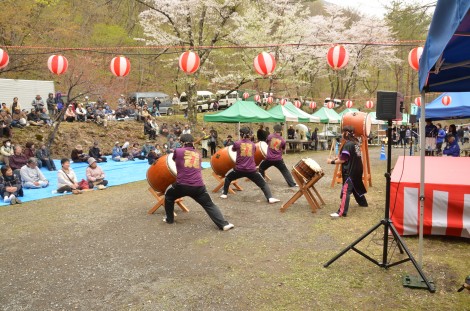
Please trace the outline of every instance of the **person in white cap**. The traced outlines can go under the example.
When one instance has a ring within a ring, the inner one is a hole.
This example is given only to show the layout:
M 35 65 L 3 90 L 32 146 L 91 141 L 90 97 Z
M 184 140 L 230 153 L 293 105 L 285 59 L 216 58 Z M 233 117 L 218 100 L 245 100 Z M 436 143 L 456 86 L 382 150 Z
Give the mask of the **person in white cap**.
M 92 157 L 91 156 L 88 160 L 89 165 L 86 170 L 86 174 L 87 180 L 89 184 L 89 188 L 92 189 L 95 187 L 102 188 L 108 185 L 108 181 L 103 178 L 105 178 L 105 174 L 103 170 L 97 165 L 97 161 Z

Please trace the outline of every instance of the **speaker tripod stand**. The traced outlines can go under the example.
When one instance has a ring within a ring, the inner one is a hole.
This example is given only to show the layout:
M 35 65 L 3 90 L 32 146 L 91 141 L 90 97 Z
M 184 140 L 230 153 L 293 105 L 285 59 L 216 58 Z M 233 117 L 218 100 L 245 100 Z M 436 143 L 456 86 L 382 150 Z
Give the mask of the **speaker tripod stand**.
M 327 262 L 324 266 L 326 268 L 350 250 L 353 250 L 365 258 L 378 266 L 386 269 L 406 262 L 411 261 L 418 272 L 421 278 L 425 283 L 427 288 L 431 293 L 435 292 L 435 287 L 427 278 L 419 265 L 407 247 L 405 243 L 398 233 L 389 216 L 390 205 L 391 161 L 391 155 L 392 151 L 391 146 L 391 133 L 392 121 L 388 120 L 387 138 L 388 137 L 387 171 L 385 175 L 386 179 L 386 191 L 385 214 L 383 219 L 335 256 Z M 380 262 L 355 247 L 355 246 L 376 230 L 377 230 L 383 225 L 383 240 L 382 261 Z M 393 263 L 388 262 L 389 231 L 390 231 L 401 253 L 405 252 L 408 257 Z

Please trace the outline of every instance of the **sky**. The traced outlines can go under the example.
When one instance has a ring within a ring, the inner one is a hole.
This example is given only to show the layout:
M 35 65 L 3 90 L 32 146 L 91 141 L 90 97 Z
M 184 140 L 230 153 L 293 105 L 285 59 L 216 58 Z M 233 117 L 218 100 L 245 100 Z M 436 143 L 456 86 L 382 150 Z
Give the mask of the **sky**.
M 325 0 L 328 2 L 333 3 L 340 6 L 354 8 L 361 12 L 362 12 L 368 15 L 372 15 L 380 18 L 384 16 L 386 12 L 385 5 L 391 1 L 385 0 Z M 405 2 L 412 3 L 427 3 L 434 2 L 437 0 L 408 0 Z

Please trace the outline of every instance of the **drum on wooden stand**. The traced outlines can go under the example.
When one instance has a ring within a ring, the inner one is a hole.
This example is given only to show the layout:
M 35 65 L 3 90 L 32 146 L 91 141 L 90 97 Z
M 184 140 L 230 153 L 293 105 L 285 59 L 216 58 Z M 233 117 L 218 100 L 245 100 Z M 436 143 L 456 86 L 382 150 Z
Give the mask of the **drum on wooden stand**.
M 268 146 L 266 142 L 265 141 L 261 141 L 257 143 L 256 144 L 256 149 L 254 157 L 255 163 L 257 167 L 265 158 L 266 158 L 268 150 Z
M 372 121 L 371 117 L 368 113 L 362 112 L 349 112 L 344 114 L 342 118 L 342 129 L 345 126 L 351 126 L 354 128 L 355 132 L 354 131 L 355 136 L 369 136 L 371 129 Z
M 236 152 L 232 150 L 232 145 L 224 148 L 220 149 L 212 156 L 210 161 L 213 171 L 218 175 L 224 177 L 229 170 L 235 168 L 236 158 Z
M 150 186 L 157 192 L 164 193 L 168 187 L 176 181 L 177 170 L 176 169 L 176 164 L 172 158 L 172 154 L 168 155 L 165 155 L 161 157 L 150 166 L 147 172 L 147 180 Z
M 317 174 L 323 173 L 322 172 L 322 170 L 320 166 L 317 162 L 310 158 L 304 158 L 306 159 L 302 159 L 295 165 L 294 165 L 293 169 L 298 173 L 306 180 L 310 180 Z

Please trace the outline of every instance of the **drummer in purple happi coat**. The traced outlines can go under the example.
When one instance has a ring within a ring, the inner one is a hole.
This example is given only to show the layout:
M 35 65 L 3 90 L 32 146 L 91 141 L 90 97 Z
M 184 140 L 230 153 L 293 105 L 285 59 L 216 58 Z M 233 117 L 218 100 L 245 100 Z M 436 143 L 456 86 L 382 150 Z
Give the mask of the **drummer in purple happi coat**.
M 291 174 L 283 161 L 282 154 L 286 147 L 286 143 L 280 134 L 281 134 L 282 130 L 282 126 L 278 124 L 274 126 L 274 133 L 269 135 L 267 139 L 268 148 L 267 152 L 266 159 L 261 162 L 259 166 L 259 171 L 262 176 L 265 177 L 265 172 L 269 167 L 274 166 L 280 171 L 283 176 L 289 187 L 296 187 L 297 185 L 293 179 Z
M 194 139 L 191 134 L 182 134 L 179 140 L 183 143 L 183 147 L 175 149 L 173 153 L 173 160 L 175 161 L 177 173 L 176 182 L 167 189 L 165 193 L 165 206 L 166 216 L 163 220 L 169 224 L 174 223 L 174 204 L 176 200 L 182 197 L 189 196 L 202 206 L 218 228 L 225 231 L 233 228 L 234 225 L 225 220 L 219 209 L 213 202 L 210 197 L 202 180 L 201 167 L 201 156 L 193 146 Z
M 266 198 L 269 203 L 275 203 L 280 201 L 279 199 L 273 198 L 269 187 L 262 176 L 257 170 L 254 158 L 256 146 L 250 139 L 250 128 L 245 127 L 239 130 L 242 139 L 235 142 L 231 149 L 237 153 L 235 169 L 229 171 L 225 178 L 223 193 L 220 198 L 226 199 L 229 187 L 232 181 L 245 177 L 254 182 L 263 192 Z

